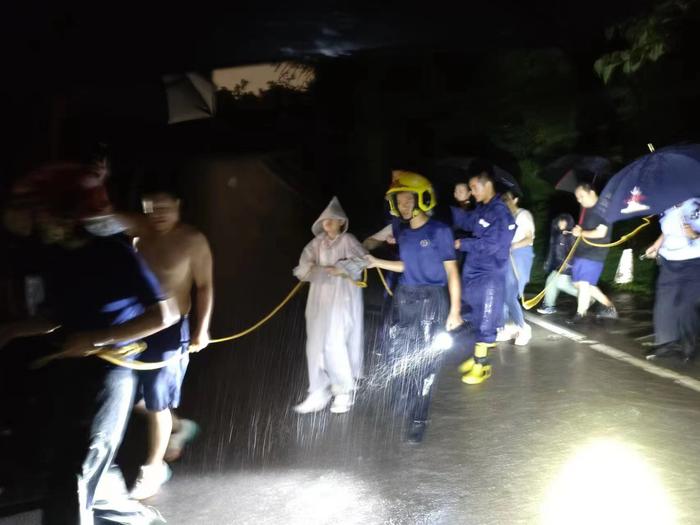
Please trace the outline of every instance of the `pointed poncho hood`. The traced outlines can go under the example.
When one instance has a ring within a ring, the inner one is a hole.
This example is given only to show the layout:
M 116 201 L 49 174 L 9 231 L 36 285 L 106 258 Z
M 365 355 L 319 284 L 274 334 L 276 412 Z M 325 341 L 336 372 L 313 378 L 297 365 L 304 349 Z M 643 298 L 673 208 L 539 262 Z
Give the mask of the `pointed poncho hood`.
M 312 226 L 311 230 L 315 237 L 324 233 L 322 221 L 326 219 L 340 219 L 344 221 L 344 224 L 342 228 L 341 233 L 347 232 L 349 225 L 349 220 L 340 203 L 337 197 L 334 196 L 326 208 Z

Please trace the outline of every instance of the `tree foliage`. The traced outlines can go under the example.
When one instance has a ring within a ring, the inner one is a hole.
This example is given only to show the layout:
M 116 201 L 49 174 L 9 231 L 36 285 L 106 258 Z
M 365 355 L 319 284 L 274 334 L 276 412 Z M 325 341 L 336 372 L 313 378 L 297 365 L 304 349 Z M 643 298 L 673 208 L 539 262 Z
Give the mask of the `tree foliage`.
M 626 76 L 632 74 L 648 63 L 657 61 L 674 47 L 676 31 L 689 10 L 697 5 L 697 0 L 667 0 L 655 5 L 649 12 L 627 20 L 620 24 L 610 27 L 606 31 L 606 38 L 611 42 L 619 42 L 624 43 L 625 47 L 603 55 L 594 64 L 594 70 L 606 85 L 617 71 L 622 71 Z

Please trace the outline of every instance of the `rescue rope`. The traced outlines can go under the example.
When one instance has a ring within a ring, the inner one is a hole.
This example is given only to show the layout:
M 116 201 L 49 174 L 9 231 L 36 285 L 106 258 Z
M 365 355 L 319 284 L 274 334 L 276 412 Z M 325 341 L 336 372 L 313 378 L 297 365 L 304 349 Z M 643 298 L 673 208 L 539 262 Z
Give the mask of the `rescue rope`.
M 353 280 L 351 277 L 346 274 L 341 275 L 341 277 L 348 279 L 356 286 L 360 288 L 367 288 L 368 285 L 367 280 L 367 268 L 363 269 L 363 279 L 358 281 Z
M 97 348 L 92 351 L 84 355 L 87 356 L 95 356 L 100 357 L 106 360 L 113 359 L 120 359 L 143 352 L 147 346 L 143 341 L 132 342 L 121 347 L 103 347 Z M 35 369 L 40 368 L 58 359 L 67 358 L 66 352 L 59 352 L 37 359 L 31 363 L 30 368 Z
M 281 302 L 265 317 L 247 329 L 233 335 L 221 338 L 210 340 L 210 344 L 217 344 L 238 339 L 254 331 L 266 323 L 273 317 L 299 292 L 306 282 L 307 281 L 301 280 Z M 367 270 L 363 269 L 363 280 L 357 282 L 347 275 L 343 275 L 343 277 L 349 279 L 355 285 L 361 288 L 365 288 L 368 286 L 367 281 Z
M 112 351 L 104 351 L 96 353 L 95 356 L 115 365 L 138 371 L 147 371 L 156 370 L 164 367 L 173 362 L 178 361 L 193 351 L 189 350 L 188 352 L 176 354 L 166 360 L 154 362 L 136 361 L 138 360 L 128 361 L 123 358 L 126 357 Z M 143 348 L 134 353 L 140 353 L 146 349 L 147 343 L 139 342 L 135 344 L 143 344 Z
M 642 219 L 643 223 L 631 232 L 624 235 L 616 241 L 602 244 L 589 241 L 582 236 L 578 237 L 561 266 L 557 269 L 556 273 L 557 277 L 563 272 L 574 253 L 581 240 L 592 247 L 607 248 L 619 246 L 638 234 L 642 230 L 651 224 L 651 215 Z M 539 303 L 543 298 L 547 290 L 552 286 L 556 286 L 556 279 L 552 279 L 550 283 L 539 293 L 534 297 L 526 301 L 523 297 L 520 298 L 522 306 L 527 310 L 531 309 Z
M 652 216 L 642 218 L 643 223 L 631 232 L 622 236 L 620 239 L 614 242 L 602 244 L 592 242 L 582 237 L 584 242 L 589 245 L 593 247 L 605 248 L 609 248 L 618 246 L 622 244 L 639 233 L 643 229 L 651 224 L 651 220 L 650 220 Z
M 547 290 L 553 285 L 556 285 L 554 278 L 543 290 L 534 297 L 526 301 L 523 297 L 520 297 L 522 306 L 527 310 L 531 309 L 541 301 L 545 295 Z M 578 237 L 567 255 L 565 259 L 557 270 L 557 278 L 563 272 L 573 255 L 577 247 L 581 241 L 583 237 Z
M 138 371 L 156 370 L 182 359 L 191 353 L 200 351 L 191 347 L 188 351 L 177 354 L 165 360 L 152 362 L 133 360 L 127 360 L 126 358 L 144 351 L 148 347 L 144 341 L 138 341 L 121 347 L 106 347 L 98 348 L 86 354 L 85 357 L 92 356 L 102 359 L 114 365 Z M 275 316 L 302 288 L 307 282 L 301 279 L 281 302 L 267 315 L 250 327 L 240 332 L 225 337 L 210 340 L 209 344 L 217 344 L 234 340 L 244 337 L 262 326 Z M 57 359 L 65 358 L 65 352 L 59 352 L 37 360 L 32 363 L 31 367 L 35 369 L 42 367 Z M 350 280 L 356 286 L 365 289 L 368 285 L 368 273 L 365 267 L 362 280 L 356 281 L 346 275 L 341 276 Z M 380 269 L 376 268 L 381 281 L 388 293 L 393 296 Z
M 393 293 L 386 281 L 382 271 L 381 269 L 377 267 L 376 269 L 378 273 L 380 280 L 389 296 L 393 297 Z
M 259 321 L 247 329 L 235 334 L 226 337 L 210 340 L 210 344 L 217 344 L 238 339 L 247 335 L 266 323 L 280 311 L 301 289 L 306 283 L 305 281 L 301 281 L 296 284 L 289 294 L 267 315 Z
M 191 354 L 200 351 L 191 347 L 187 352 L 177 354 L 166 360 L 151 362 L 124 359 L 131 356 L 143 352 L 147 346 L 145 342 L 139 341 L 118 348 L 112 347 L 102 347 L 86 354 L 85 356 L 94 356 L 104 360 L 114 365 L 138 371 L 146 371 L 160 369 Z M 300 280 L 281 302 L 268 314 L 250 327 L 240 332 L 225 337 L 210 340 L 209 344 L 216 344 L 236 340 L 249 334 L 261 327 L 276 315 L 301 289 L 307 281 Z M 580 236 L 577 239 L 561 265 L 557 270 L 557 276 L 561 275 L 581 241 L 593 247 L 608 248 L 620 245 L 636 235 L 651 223 L 650 217 L 645 217 L 642 224 L 615 242 L 604 244 L 594 243 Z M 542 300 L 549 286 L 556 285 L 555 279 L 538 294 L 527 301 L 520 297 L 521 303 L 526 310 L 530 310 Z M 40 368 L 57 359 L 65 358 L 65 352 L 58 352 L 32 362 L 31 368 Z M 341 276 L 350 280 L 354 285 L 365 289 L 368 285 L 368 273 L 365 267 L 362 280 L 356 281 L 346 275 Z M 394 296 L 380 268 L 375 268 L 382 284 L 389 296 Z M 511 255 L 511 263 L 518 279 L 514 263 Z

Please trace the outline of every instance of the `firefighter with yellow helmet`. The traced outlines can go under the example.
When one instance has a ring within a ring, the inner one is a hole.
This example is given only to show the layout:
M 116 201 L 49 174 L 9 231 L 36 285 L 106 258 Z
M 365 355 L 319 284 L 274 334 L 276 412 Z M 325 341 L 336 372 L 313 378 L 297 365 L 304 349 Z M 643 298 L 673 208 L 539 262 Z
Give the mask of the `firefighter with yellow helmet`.
M 402 221 L 403 225 L 394 232 L 399 250 L 399 261 L 390 261 L 367 256 L 370 266 L 401 273 L 400 281 L 394 294 L 392 308 L 392 324 L 390 339 L 392 361 L 410 359 L 419 370 L 402 379 L 401 392 L 406 404 L 405 408 L 408 421 L 407 440 L 412 443 L 421 443 L 427 425 L 429 408 L 433 385 L 440 361 L 439 352 L 435 352 L 435 338 L 439 333 L 455 329 L 463 323 L 460 313 L 461 289 L 452 231 L 449 226 L 431 218 L 431 211 L 436 205 L 435 193 L 429 180 L 416 173 L 405 171 L 394 171 L 391 185 L 386 194 L 391 213 Z

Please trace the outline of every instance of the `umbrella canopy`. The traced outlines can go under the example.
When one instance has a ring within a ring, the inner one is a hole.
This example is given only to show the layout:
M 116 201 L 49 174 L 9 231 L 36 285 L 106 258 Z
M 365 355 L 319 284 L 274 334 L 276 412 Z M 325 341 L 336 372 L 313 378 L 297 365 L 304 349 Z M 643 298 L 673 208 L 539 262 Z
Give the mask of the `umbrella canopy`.
M 575 193 L 576 187 L 581 183 L 587 183 L 599 190 L 604 184 L 606 177 L 586 170 L 575 169 L 568 172 L 559 180 L 555 186 L 555 190 L 573 193 Z
M 690 198 L 700 196 L 700 144 L 690 144 L 665 148 L 641 157 L 621 170 L 608 182 L 600 196 L 597 206 L 600 215 L 609 223 L 630 218 L 658 214 L 673 206 Z
M 550 164 L 540 173 L 540 177 L 554 184 L 556 190 L 569 192 L 573 193 L 579 182 L 587 182 L 591 184 L 598 184 L 610 174 L 611 170 L 611 164 L 609 160 L 603 157 L 574 154 L 570 154 L 559 158 Z
M 470 166 L 476 157 L 452 157 L 441 161 L 438 165 L 446 171 L 446 177 L 454 184 L 461 182 L 467 183 L 466 176 Z M 522 190 L 514 176 L 498 166 L 493 165 L 496 190 L 500 193 L 507 191 L 519 196 L 523 195 Z
M 169 75 L 162 76 L 165 88 L 168 107 L 168 124 L 213 117 L 215 110 L 215 86 L 209 81 L 197 73 L 185 73 L 187 74 Z

